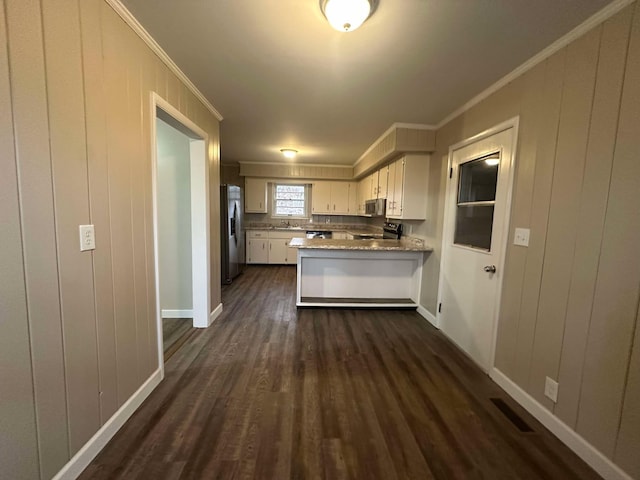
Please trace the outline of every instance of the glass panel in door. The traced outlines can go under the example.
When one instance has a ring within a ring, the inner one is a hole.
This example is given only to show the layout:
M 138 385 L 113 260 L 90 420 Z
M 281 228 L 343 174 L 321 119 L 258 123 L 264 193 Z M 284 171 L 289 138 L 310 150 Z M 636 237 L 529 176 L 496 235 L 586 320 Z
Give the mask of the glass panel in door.
M 454 244 L 489 251 L 491 247 L 494 207 L 500 159 L 500 154 L 499 152 L 459 164 L 459 180 L 456 213 L 456 220 L 454 238 Z

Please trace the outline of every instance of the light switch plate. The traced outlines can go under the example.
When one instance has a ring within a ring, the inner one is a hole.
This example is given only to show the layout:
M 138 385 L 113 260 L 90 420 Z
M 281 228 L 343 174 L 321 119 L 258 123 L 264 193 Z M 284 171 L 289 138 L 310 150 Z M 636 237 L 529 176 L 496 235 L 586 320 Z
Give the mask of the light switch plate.
M 95 234 L 94 225 L 79 225 L 80 241 L 80 250 L 83 251 L 91 250 L 95 250 Z
M 528 247 L 529 243 L 530 229 L 526 228 L 516 228 L 514 236 L 514 245 L 516 245 Z
M 545 389 L 544 394 L 555 403 L 557 403 L 558 390 L 559 384 L 554 380 L 549 377 L 546 377 L 545 384 Z

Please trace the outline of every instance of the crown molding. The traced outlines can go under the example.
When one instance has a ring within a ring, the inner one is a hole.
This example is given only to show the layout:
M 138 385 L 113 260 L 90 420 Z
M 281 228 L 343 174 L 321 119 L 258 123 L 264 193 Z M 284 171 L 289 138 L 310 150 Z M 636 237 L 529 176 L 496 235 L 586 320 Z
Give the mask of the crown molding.
M 439 129 L 466 111 L 470 109 L 485 99 L 551 56 L 558 51 L 567 46 L 578 38 L 605 21 L 636 0 L 615 0 L 592 16 L 525 62 L 492 85 L 451 113 L 436 125 L 436 129 Z
M 408 123 L 396 122 L 391 125 L 386 131 L 377 138 L 353 164 L 352 167 L 356 167 L 364 157 L 368 155 L 385 137 L 395 129 L 400 128 L 406 128 L 418 130 L 436 130 L 437 126 L 426 124 L 420 124 Z
M 162 48 L 124 5 L 120 0 L 105 0 L 105 1 L 145 43 L 160 59 L 190 90 L 217 119 L 218 121 L 222 121 L 223 117 L 218 110 L 214 107 L 175 63 Z

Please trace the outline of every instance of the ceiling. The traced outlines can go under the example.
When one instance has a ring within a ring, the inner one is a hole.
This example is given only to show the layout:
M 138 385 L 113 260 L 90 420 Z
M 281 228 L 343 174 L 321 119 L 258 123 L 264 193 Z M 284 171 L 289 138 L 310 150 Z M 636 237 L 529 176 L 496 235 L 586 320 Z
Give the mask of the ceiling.
M 223 163 L 250 162 L 287 162 L 278 150 L 288 146 L 300 151 L 295 163 L 352 165 L 393 122 L 436 124 L 452 112 L 608 4 L 611 0 L 381 0 L 375 14 L 358 30 L 345 34 L 332 29 L 321 13 L 318 0 L 123 0 L 124 4 L 198 88 L 224 117 L 221 127 L 221 155 Z

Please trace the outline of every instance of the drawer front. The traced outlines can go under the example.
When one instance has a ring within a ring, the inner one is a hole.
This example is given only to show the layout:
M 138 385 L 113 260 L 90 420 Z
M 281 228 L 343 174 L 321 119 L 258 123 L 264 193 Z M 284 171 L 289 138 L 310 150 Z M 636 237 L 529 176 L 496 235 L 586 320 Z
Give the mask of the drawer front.
M 294 233 L 294 232 L 272 231 L 270 232 L 269 233 L 269 238 L 272 239 L 290 239 L 298 237 L 304 237 L 305 235 L 304 233 L 298 232 Z
M 247 233 L 247 237 L 250 238 L 262 238 L 267 239 L 269 236 L 269 232 L 267 231 L 252 230 L 248 230 Z

